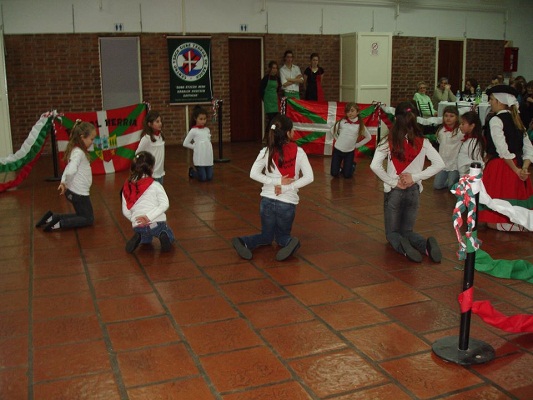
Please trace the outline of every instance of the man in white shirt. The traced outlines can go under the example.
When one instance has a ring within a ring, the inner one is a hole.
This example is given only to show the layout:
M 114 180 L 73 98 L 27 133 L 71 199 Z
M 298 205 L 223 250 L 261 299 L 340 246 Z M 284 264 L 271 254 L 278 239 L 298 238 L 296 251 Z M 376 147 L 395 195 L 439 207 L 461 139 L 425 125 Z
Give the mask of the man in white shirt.
M 284 58 L 285 64 L 281 67 L 280 71 L 280 75 L 283 92 L 285 97 L 299 99 L 299 85 L 303 83 L 304 79 L 300 69 L 297 65 L 292 65 L 293 59 L 293 54 L 291 50 L 287 50 L 284 54 Z

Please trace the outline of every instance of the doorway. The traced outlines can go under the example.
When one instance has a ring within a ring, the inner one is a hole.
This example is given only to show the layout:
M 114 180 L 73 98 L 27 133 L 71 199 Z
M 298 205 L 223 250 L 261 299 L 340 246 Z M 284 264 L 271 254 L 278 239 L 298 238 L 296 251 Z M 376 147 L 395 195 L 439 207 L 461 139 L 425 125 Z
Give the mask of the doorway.
M 464 63 L 464 55 L 465 43 L 464 39 L 450 40 L 445 40 L 437 39 L 437 72 L 436 83 L 442 77 L 447 77 L 453 93 L 463 89 Z
M 262 40 L 261 38 L 230 38 L 228 46 L 229 48 L 229 77 L 231 142 L 258 141 L 262 141 L 262 106 L 260 95 Z

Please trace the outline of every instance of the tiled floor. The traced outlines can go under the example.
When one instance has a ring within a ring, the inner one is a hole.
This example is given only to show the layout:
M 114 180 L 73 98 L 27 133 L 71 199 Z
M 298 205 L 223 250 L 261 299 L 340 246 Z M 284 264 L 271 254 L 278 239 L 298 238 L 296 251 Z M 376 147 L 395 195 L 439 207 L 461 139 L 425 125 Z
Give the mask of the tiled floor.
M 35 221 L 49 208 L 59 211 L 70 209 L 65 200 L 57 195 L 57 183 L 44 180 L 52 175 L 51 157 L 43 157 L 29 177 L 17 190 L 0 194 L 0 398 L 5 400 L 222 399 L 226 400 L 375 399 L 533 399 L 533 334 L 508 334 L 485 324 L 476 316 L 472 317 L 471 337 L 488 342 L 496 350 L 496 358 L 487 364 L 470 367 L 445 362 L 433 353 L 430 346 L 442 336 L 458 336 L 460 316 L 456 299 L 463 281 L 462 263 L 455 256 L 457 245 L 450 217 L 455 199 L 449 192 L 435 192 L 427 181 L 416 228 L 425 235 L 436 235 L 443 249 L 444 261 L 437 265 L 425 258 L 421 265 L 411 263 L 388 247 L 383 234 L 382 187 L 368 167 L 369 160 L 359 160 L 355 180 L 333 179 L 328 175 L 329 158 L 311 156 L 316 182 L 302 189 L 293 232 L 303 243 L 296 256 L 284 262 L 275 262 L 275 247 L 258 249 L 250 262 L 240 259 L 229 244 L 232 237 L 258 231 L 259 186 L 248 178 L 249 169 L 259 149 L 259 144 L 227 144 L 223 154 L 232 161 L 215 165 L 215 181 L 205 184 L 187 180 L 187 153 L 180 147 L 167 147 L 165 186 L 172 204 L 167 216 L 179 242 L 171 253 L 160 253 L 158 242 L 127 255 L 123 246 L 132 233 L 130 224 L 121 214 L 119 188 L 128 174 L 95 176 L 91 196 L 96 216 L 95 227 L 47 234 L 34 228 Z M 498 279 L 479 273 L 475 277 L 477 299 L 489 299 L 506 314 L 533 313 L 533 285 L 519 281 Z M 507 234 L 480 228 L 483 249 L 496 258 L 533 260 L 533 234 Z

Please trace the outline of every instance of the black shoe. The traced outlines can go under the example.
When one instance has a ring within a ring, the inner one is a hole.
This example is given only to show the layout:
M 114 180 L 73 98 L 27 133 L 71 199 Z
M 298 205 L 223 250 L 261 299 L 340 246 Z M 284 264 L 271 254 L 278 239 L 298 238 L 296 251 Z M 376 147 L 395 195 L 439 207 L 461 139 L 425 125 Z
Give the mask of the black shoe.
M 194 169 L 193 167 L 189 167 L 188 172 L 189 179 L 190 178 L 194 178 Z
M 166 232 L 162 232 L 159 237 L 159 238 L 161 245 L 161 251 L 164 252 L 169 252 L 171 249 L 172 245 L 169 237 L 167 233 Z
M 53 215 L 52 211 L 47 211 L 41 218 L 34 227 L 39 228 L 44 225 L 51 221 Z
M 279 250 L 276 256 L 276 260 L 278 261 L 282 261 L 288 258 L 295 253 L 300 246 L 300 242 L 297 238 L 293 237 L 294 238 L 291 238 L 288 244 Z
M 428 255 L 433 262 L 440 263 L 442 259 L 442 254 L 439 246 L 436 239 L 434 237 L 430 237 L 427 239 L 426 250 Z
M 126 244 L 125 249 L 127 253 L 133 253 L 135 250 L 139 245 L 141 240 L 141 236 L 140 234 L 136 232 L 128 241 Z
M 48 232 L 52 231 L 54 229 L 53 227 L 60 222 L 60 217 L 56 215 L 51 218 L 51 219 L 45 226 L 43 230 L 43 231 Z
M 403 250 L 404 255 L 411 261 L 419 263 L 422 262 L 422 257 L 421 253 L 417 250 L 410 244 L 409 240 L 405 238 L 401 238 L 400 241 L 401 246 Z
M 236 237 L 232 239 L 232 244 L 239 256 L 244 259 L 248 260 L 252 259 L 253 256 L 251 250 L 247 248 L 242 239 L 238 237 Z

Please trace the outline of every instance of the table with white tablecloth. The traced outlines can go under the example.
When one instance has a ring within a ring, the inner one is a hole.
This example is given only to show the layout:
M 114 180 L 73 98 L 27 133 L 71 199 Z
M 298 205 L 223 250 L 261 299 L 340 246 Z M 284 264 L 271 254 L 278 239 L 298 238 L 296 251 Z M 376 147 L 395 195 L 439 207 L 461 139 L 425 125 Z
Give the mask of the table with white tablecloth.
M 443 101 L 438 103 L 438 116 L 441 117 L 443 116 L 444 108 L 447 106 L 456 106 L 458 109 L 460 115 L 472 110 L 475 106 L 480 118 L 482 125 L 484 125 L 486 117 L 491 108 L 489 102 L 481 102 L 478 106 L 473 102 L 460 101 L 458 102 L 449 102 Z

